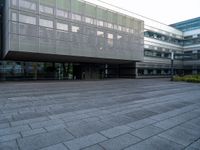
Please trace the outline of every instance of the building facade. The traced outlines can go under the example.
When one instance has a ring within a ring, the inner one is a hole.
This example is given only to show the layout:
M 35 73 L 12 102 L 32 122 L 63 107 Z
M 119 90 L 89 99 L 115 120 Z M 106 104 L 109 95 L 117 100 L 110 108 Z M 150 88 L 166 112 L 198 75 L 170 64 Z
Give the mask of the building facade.
M 4 1 L 3 22 L 3 43 L 2 56 L 3 60 L 1 66 L 1 76 L 6 79 L 13 78 L 47 79 L 45 78 L 58 79 L 71 78 L 75 79 L 100 78 L 104 78 L 107 71 L 107 76 L 117 77 L 119 70 L 117 65 L 124 65 L 120 68 L 132 67 L 125 70 L 129 76 L 134 76 L 134 62 L 143 60 L 143 21 L 124 14 L 113 11 L 103 7 L 98 6 L 88 2 L 75 0 L 10 0 L 8 1 Z
M 167 26 L 150 20 L 145 18 L 143 19 L 145 23 L 144 38 L 144 62 L 138 62 L 136 68 L 138 69 L 137 73 L 138 77 L 158 77 L 169 76 L 171 73 L 171 65 L 170 61 L 171 57 L 171 52 L 175 52 L 175 73 L 180 75 L 185 74 L 200 74 L 200 17 L 181 22 L 171 25 Z
M 196 18 L 188 20 L 171 25 L 172 26 L 182 31 L 183 31 L 183 35 L 184 39 L 183 46 L 184 60 L 183 58 L 184 72 L 187 74 L 200 74 L 200 17 Z
M 108 4 L 95 0 L 37 0 L 1 0 L 1 43 L 0 76 L 1 80 L 54 79 L 90 79 L 113 78 L 125 78 L 166 77 L 170 75 L 170 62 L 171 52 L 175 52 L 175 72 L 179 74 L 188 73 L 199 73 L 199 55 L 200 51 L 199 40 L 200 26 L 197 22 L 195 29 L 187 27 L 187 31 L 179 27 L 183 24 L 189 25 L 193 20 L 169 26 Z

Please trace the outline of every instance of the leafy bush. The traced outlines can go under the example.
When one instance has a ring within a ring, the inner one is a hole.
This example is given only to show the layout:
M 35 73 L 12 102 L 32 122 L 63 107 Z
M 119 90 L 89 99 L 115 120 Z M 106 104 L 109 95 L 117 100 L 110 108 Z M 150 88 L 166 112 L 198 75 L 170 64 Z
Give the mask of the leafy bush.
M 176 76 L 174 77 L 174 81 L 182 81 L 196 83 L 200 83 L 200 75 L 188 75 L 184 76 Z

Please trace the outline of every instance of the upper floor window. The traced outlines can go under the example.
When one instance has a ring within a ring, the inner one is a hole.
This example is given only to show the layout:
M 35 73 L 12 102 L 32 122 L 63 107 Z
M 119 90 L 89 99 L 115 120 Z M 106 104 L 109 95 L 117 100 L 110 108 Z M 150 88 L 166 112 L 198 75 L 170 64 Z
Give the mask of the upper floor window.
M 119 40 L 123 38 L 122 37 L 121 35 L 117 35 L 117 39 Z
M 25 23 L 32 24 L 36 25 L 36 17 L 29 16 L 25 15 L 19 14 L 19 22 Z
M 57 23 L 57 29 L 62 30 L 68 31 L 68 25 L 63 23 Z
M 72 32 L 79 32 L 80 28 L 81 27 L 76 26 L 72 26 Z
M 86 23 L 93 24 L 93 19 L 88 17 L 85 17 L 85 21 Z
M 53 21 L 44 19 L 40 19 L 39 21 L 39 25 L 42 26 L 46 27 L 53 28 Z
M 108 37 L 107 35 L 108 39 L 113 39 L 113 34 L 108 33 Z
M 72 14 L 72 19 L 74 20 L 81 21 L 81 16 L 76 14 Z
M 104 37 L 104 32 L 101 31 L 97 31 L 97 36 L 102 37 Z
M 61 10 L 57 9 L 56 11 L 56 15 L 60 17 L 67 18 L 68 18 L 68 12 Z
M 113 28 L 113 24 L 109 23 L 107 23 L 108 28 Z
M 99 26 L 103 26 L 104 25 L 103 21 L 97 20 L 97 25 Z
M 41 5 L 40 4 L 39 10 L 40 8 L 40 12 L 49 14 L 53 14 L 53 8 L 47 6 Z
M 17 21 L 17 14 L 16 13 L 12 13 L 11 18 L 12 21 Z
M 25 0 L 20 0 L 19 2 L 19 6 L 24 8 L 32 10 L 36 10 L 36 3 Z
M 121 31 L 122 31 L 122 26 L 118 26 L 118 30 Z
M 134 31 L 133 29 L 132 29 L 130 29 L 130 33 L 132 33 L 133 35 Z M 142 32 L 142 34 L 143 34 L 143 33 Z
M 118 30 L 118 27 L 115 23 L 114 25 L 114 29 L 117 30 Z

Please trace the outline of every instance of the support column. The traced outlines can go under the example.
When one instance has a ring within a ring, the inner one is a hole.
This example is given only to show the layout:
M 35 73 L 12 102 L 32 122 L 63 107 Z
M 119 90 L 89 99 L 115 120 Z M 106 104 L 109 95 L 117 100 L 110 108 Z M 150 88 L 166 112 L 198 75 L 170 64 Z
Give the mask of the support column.
M 34 80 L 37 80 L 37 63 L 33 63 L 34 73 Z

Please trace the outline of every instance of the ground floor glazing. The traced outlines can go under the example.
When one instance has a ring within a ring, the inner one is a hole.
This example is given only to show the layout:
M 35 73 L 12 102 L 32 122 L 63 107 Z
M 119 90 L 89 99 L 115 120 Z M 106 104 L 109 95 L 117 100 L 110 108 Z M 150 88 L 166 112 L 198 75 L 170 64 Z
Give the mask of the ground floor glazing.
M 135 76 L 135 68 L 134 70 L 135 63 L 131 64 L 122 65 L 116 64 L 108 64 L 86 63 L 75 63 L 69 62 L 65 63 L 51 62 L 35 62 L 15 61 L 0 61 L 0 79 L 3 80 L 57 80 L 67 80 L 94 79 L 115 78 L 134 78 Z
M 136 68 L 136 63 L 124 64 L 106 64 L 84 63 L 75 63 L 69 62 L 65 63 L 51 62 L 36 62 L 14 61 L 0 61 L 0 79 L 3 80 L 69 80 L 94 79 L 117 78 L 134 78 L 141 77 L 156 76 L 161 77 L 159 76 L 167 77 L 171 75 L 171 68 L 150 68 L 152 67 L 146 68 Z M 189 67 L 182 69 L 174 69 L 174 73 L 179 75 L 188 74 L 200 74 L 200 66 L 195 68 Z

